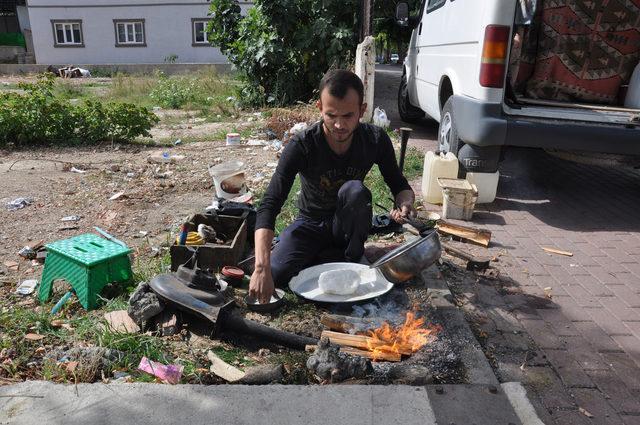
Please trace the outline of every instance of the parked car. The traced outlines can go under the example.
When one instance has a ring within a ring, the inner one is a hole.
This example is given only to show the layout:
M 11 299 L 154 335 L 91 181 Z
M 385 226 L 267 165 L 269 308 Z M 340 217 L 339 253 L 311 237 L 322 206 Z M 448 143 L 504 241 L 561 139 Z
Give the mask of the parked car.
M 458 156 L 462 171 L 496 172 L 503 146 L 533 147 L 561 151 L 631 155 L 640 155 L 640 110 L 625 108 L 622 103 L 583 101 L 543 98 L 515 92 L 512 82 L 507 76 L 510 65 L 520 59 L 518 50 L 522 28 L 527 29 L 523 9 L 532 0 L 423 0 L 419 16 L 409 18 L 406 3 L 401 3 L 397 11 L 397 21 L 413 27 L 412 35 L 404 65 L 398 96 L 399 114 L 404 121 L 414 122 L 426 116 L 439 122 L 438 144 L 441 151 L 454 153 Z M 623 77 L 614 73 L 610 77 Z M 538 0 L 538 8 L 544 3 Z
M 396 53 L 394 53 L 390 55 L 390 62 L 394 64 L 397 64 L 399 61 L 399 55 Z

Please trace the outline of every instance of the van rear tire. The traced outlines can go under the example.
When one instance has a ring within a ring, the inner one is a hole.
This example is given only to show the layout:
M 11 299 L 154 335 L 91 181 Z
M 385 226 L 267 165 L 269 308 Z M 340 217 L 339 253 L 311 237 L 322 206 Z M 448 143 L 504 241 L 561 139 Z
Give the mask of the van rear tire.
M 458 136 L 456 126 L 456 121 L 453 112 L 453 98 L 449 97 L 444 106 L 441 112 L 441 117 L 438 132 L 438 150 L 445 153 L 451 152 L 458 157 L 459 152 L 464 143 Z M 458 178 L 466 178 L 466 171 L 460 166 L 458 174 Z
M 421 109 L 414 106 L 410 103 L 409 99 L 406 74 L 403 73 L 398 93 L 398 108 L 399 114 L 402 120 L 409 123 L 416 123 L 426 115 Z

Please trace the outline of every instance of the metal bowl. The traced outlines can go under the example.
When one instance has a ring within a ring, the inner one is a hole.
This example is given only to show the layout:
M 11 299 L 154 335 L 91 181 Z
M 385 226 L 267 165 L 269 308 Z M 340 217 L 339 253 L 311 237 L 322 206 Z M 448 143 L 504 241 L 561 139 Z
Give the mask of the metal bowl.
M 405 282 L 414 277 L 423 270 L 436 262 L 441 256 L 442 249 L 437 232 L 433 230 L 414 240 L 406 243 L 388 253 L 369 267 L 373 268 L 377 268 L 383 275 L 389 281 L 396 284 Z
M 244 300 L 248 309 L 254 311 L 262 313 L 271 312 L 276 310 L 283 306 L 284 302 L 284 297 L 285 293 L 283 289 L 275 288 L 275 292 L 272 297 L 271 302 L 263 304 L 259 302 L 250 295 L 245 295 Z

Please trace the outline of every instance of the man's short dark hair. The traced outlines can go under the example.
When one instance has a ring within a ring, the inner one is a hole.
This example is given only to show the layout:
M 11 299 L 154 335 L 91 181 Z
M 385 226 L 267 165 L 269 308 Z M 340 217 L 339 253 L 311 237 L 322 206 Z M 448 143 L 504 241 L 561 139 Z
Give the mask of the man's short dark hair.
M 319 94 L 321 95 L 324 90 L 327 89 L 330 95 L 342 99 L 346 96 L 349 89 L 354 89 L 357 93 L 361 104 L 363 103 L 364 95 L 364 87 L 360 78 L 354 72 L 338 69 L 336 70 L 332 70 L 327 72 L 322 79 L 319 86 Z

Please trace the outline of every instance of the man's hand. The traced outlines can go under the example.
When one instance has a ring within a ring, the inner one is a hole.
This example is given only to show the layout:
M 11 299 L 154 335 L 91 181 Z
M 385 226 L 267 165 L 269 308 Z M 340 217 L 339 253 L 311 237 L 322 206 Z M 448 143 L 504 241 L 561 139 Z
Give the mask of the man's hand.
M 261 228 L 256 230 L 254 239 L 255 245 L 255 269 L 250 280 L 249 294 L 261 303 L 268 303 L 273 295 L 275 287 L 271 271 L 270 260 L 271 245 L 273 240 L 274 234 L 273 230 Z
M 397 194 L 395 201 L 398 207 L 391 211 L 390 215 L 392 219 L 398 223 L 403 224 L 406 222 L 405 218 L 410 218 L 414 217 L 417 213 L 413 206 L 415 199 L 414 194 L 412 190 L 405 190 Z
M 275 287 L 271 272 L 270 267 L 262 267 L 256 269 L 251 276 L 249 290 L 249 295 L 253 297 L 263 304 L 268 303 L 273 295 Z

